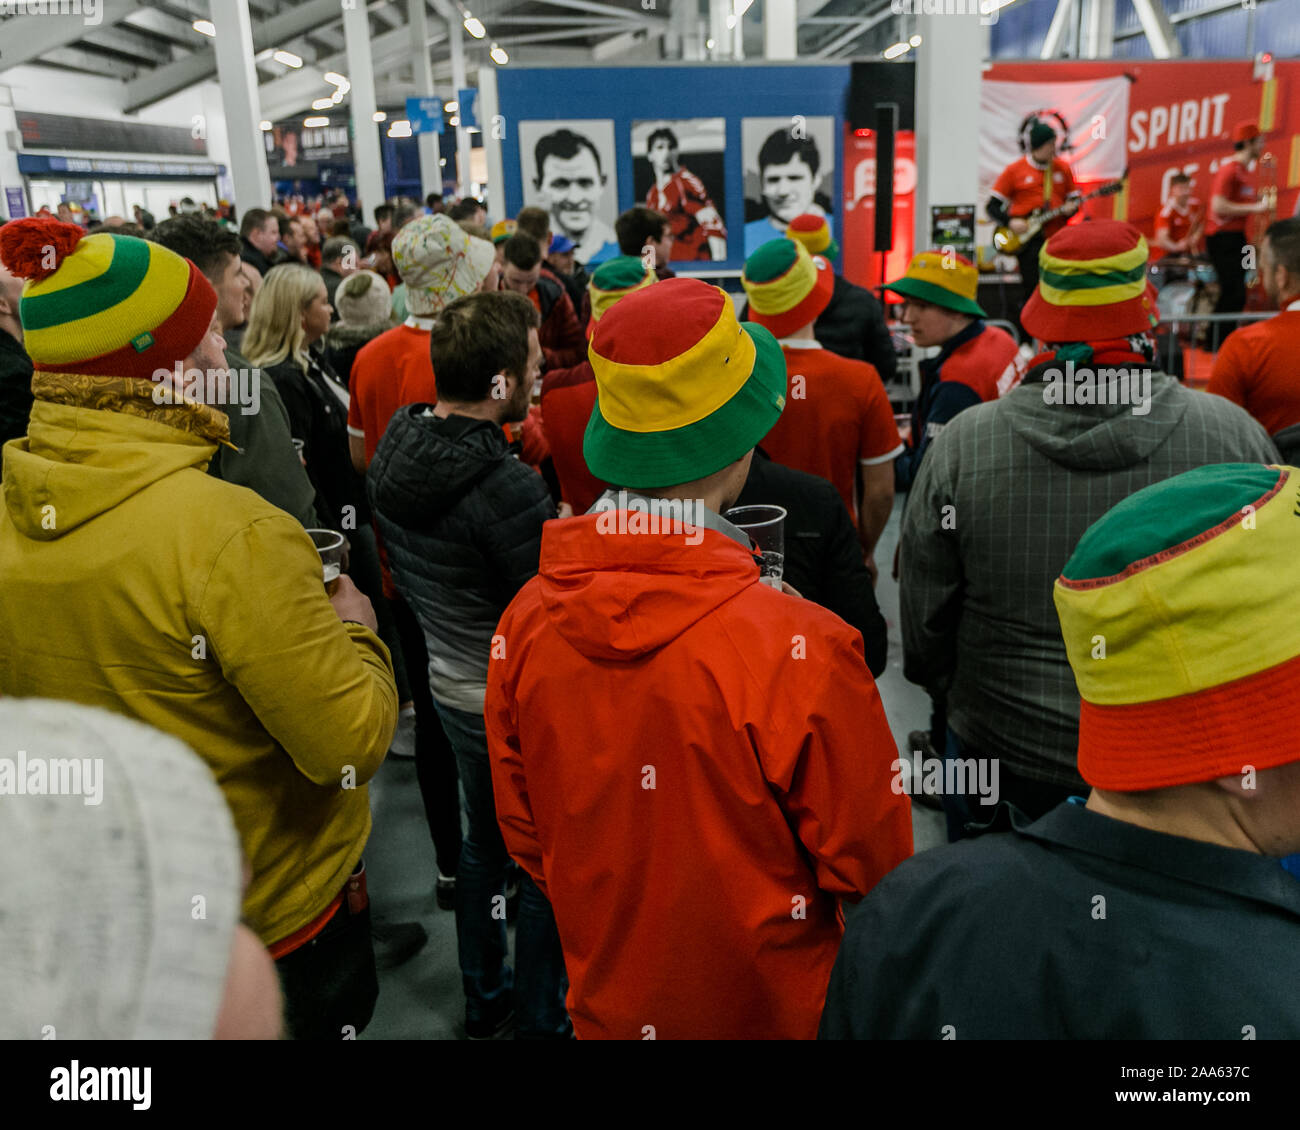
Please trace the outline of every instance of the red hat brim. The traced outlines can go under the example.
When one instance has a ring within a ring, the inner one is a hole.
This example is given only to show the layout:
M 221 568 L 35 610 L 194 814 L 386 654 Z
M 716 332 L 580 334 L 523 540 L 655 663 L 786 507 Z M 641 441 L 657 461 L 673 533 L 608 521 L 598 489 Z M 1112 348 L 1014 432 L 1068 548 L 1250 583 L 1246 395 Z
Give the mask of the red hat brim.
M 750 301 L 746 316 L 748 320 L 764 327 L 779 339 L 786 337 L 803 327 L 815 321 L 828 306 L 833 293 L 835 276 L 829 261 L 819 254 L 812 257 L 817 269 L 817 280 L 814 287 L 804 299 L 789 310 L 779 314 L 760 314 Z
M 1148 280 L 1144 294 L 1137 297 L 1113 304 L 1097 306 L 1059 306 L 1047 302 L 1037 287 L 1021 312 L 1021 324 L 1026 331 L 1045 343 L 1061 343 L 1095 341 L 1151 332 L 1159 318 L 1155 289 Z

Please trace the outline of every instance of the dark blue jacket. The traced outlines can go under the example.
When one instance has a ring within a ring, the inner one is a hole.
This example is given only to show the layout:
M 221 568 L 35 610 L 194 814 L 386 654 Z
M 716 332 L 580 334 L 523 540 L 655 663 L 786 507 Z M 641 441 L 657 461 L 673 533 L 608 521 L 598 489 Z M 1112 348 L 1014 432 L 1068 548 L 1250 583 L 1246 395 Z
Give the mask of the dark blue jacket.
M 1033 824 L 1003 804 L 991 834 L 924 852 L 900 864 L 848 915 L 846 933 L 831 979 L 819 1036 L 836 1039 L 1214 1039 L 1300 1039 L 1300 980 L 1288 974 L 1300 949 L 1300 884 L 1273 858 L 1149 830 L 1090 811 L 1078 803 L 1063 803 Z

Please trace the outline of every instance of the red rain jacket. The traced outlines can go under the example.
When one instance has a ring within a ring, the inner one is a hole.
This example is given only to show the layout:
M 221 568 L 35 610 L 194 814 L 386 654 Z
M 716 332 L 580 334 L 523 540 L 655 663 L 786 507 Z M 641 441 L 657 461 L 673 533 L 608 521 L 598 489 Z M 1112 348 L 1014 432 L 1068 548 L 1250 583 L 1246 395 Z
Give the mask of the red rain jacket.
M 497 812 L 506 846 L 552 901 L 570 981 L 568 1010 L 579 1038 L 814 1038 L 843 928 L 836 898 L 857 900 L 912 851 L 909 799 L 890 788 L 896 748 L 856 631 L 822 607 L 762 585 L 748 549 L 715 530 L 656 534 L 609 531 L 620 515 L 594 514 L 545 524 L 538 575 L 521 589 L 501 618 L 489 670 L 485 711 Z M 649 520 L 623 511 L 624 522 Z

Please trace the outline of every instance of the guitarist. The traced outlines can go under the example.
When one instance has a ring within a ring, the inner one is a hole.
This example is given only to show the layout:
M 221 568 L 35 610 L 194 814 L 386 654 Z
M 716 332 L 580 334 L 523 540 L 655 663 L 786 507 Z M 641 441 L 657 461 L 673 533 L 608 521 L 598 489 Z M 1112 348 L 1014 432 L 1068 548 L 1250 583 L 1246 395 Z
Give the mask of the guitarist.
M 985 211 L 995 223 L 1007 225 L 1019 235 L 1028 230 L 1028 218 L 1033 211 L 1063 207 L 1064 215 L 1048 223 L 1016 252 L 1021 278 L 1020 309 L 1037 287 L 1039 277 L 1038 258 L 1043 244 L 1062 227 L 1080 206 L 1081 201 L 1070 166 L 1056 155 L 1057 135 L 1050 125 L 1040 120 L 1034 122 L 1029 133 L 1028 153 L 1002 170 L 994 185 Z

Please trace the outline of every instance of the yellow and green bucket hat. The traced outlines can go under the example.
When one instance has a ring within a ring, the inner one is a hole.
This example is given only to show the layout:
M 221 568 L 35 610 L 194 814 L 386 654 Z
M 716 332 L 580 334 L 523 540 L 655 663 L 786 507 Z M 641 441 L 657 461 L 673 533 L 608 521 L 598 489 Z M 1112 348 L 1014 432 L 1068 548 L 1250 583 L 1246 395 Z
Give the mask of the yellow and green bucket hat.
M 883 284 L 883 289 L 977 318 L 986 318 L 987 314 L 976 302 L 979 277 L 977 267 L 963 256 L 936 250 L 927 250 L 914 255 L 904 276 L 896 281 Z
M 1054 596 L 1066 650 L 1081 697 L 1077 767 L 1088 784 L 1112 791 L 1139 791 L 1208 781 L 1300 760 L 1296 736 L 1300 697 L 1300 592 L 1291 567 L 1300 554 L 1300 470 L 1253 464 L 1219 464 L 1196 469 L 1144 488 L 1117 505 L 1086 531 L 1055 584 Z
M 777 421 L 785 405 L 786 375 L 784 356 L 774 336 L 759 325 L 738 322 L 731 299 L 723 291 L 698 279 L 673 278 L 630 292 L 599 318 L 588 351 L 599 395 L 584 438 L 584 457 L 593 476 L 628 489 L 656 489 L 697 480 L 724 468 L 755 446 Z

